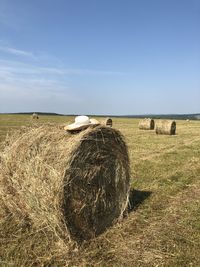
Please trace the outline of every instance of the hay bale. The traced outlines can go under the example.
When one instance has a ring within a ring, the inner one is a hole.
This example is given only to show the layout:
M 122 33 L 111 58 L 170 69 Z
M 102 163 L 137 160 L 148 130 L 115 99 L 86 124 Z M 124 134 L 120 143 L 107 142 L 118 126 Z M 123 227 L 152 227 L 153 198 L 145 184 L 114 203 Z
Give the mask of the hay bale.
M 172 120 L 161 120 L 163 121 L 158 121 L 156 124 L 156 130 L 155 128 L 156 134 L 174 135 L 176 134 L 176 122 Z
M 0 156 L 0 164 L 2 177 L 0 181 L 0 213 L 4 213 L 4 225 L 9 225 L 14 220 L 13 225 L 25 225 L 25 233 L 29 234 L 30 228 L 36 233 L 42 228 L 46 236 L 51 230 L 51 238 L 57 237 L 66 239 L 71 238 L 77 240 L 85 240 L 93 238 L 103 232 L 108 227 L 120 219 L 127 207 L 129 188 L 129 159 L 126 145 L 122 136 L 119 131 L 103 126 L 98 126 L 95 128 L 90 128 L 75 135 L 67 134 L 60 130 L 59 126 L 44 126 L 28 129 L 19 135 L 12 137 L 6 141 L 4 149 Z M 10 226 L 8 231 L 13 231 L 17 227 Z M 16 236 L 15 232 L 12 236 Z
M 33 113 L 32 115 L 32 119 L 39 119 L 39 117 L 37 113 Z
M 155 126 L 155 123 L 153 119 L 149 118 L 146 118 L 144 119 L 139 122 L 139 129 L 144 130 L 153 130 Z
M 112 119 L 108 117 L 108 118 L 105 119 L 104 125 L 111 127 L 112 127 L 113 123 Z

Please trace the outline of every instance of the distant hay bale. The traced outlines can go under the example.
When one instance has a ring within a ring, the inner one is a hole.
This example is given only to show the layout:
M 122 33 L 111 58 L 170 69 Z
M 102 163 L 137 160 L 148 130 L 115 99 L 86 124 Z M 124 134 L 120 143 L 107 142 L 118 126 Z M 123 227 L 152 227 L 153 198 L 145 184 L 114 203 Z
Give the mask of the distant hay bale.
M 78 134 L 67 134 L 57 126 L 41 126 L 22 131 L 21 133 L 7 139 L 4 145 L 4 149 L 0 156 L 1 179 L 0 182 L 0 214 L 5 214 L 2 217 L 4 221 L 4 230 L 0 229 L 0 233 L 6 230 L 8 238 L 17 236 L 18 227 L 23 227 L 23 231 L 27 234 L 27 238 L 30 238 L 30 231 L 37 234 L 42 229 L 44 237 L 57 240 L 56 246 L 63 238 L 67 240 L 70 238 L 77 240 L 85 240 L 93 238 L 103 232 L 108 227 L 120 219 L 127 207 L 130 177 L 129 170 L 129 159 L 126 145 L 123 137 L 119 131 L 103 126 L 98 126 L 94 128 L 90 128 Z M 14 232 L 17 227 L 17 233 Z
M 39 119 L 39 117 L 37 113 L 33 113 L 32 115 L 32 119 Z
M 163 121 L 158 121 L 156 124 L 156 134 L 174 135 L 176 134 L 176 122 L 172 120 L 161 120 Z
M 113 123 L 112 119 L 108 117 L 107 119 L 106 117 L 104 124 L 107 126 L 112 127 Z
M 139 122 L 139 129 L 144 130 L 153 130 L 155 126 L 155 123 L 153 119 L 149 118 L 146 118 L 144 119 Z

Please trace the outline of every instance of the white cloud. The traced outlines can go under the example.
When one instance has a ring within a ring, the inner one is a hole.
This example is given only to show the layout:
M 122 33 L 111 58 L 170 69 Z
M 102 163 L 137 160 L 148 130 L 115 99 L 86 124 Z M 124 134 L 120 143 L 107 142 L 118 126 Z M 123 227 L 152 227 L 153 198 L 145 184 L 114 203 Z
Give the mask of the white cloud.
M 10 54 L 17 56 L 21 56 L 28 57 L 33 59 L 37 58 L 33 55 L 33 53 L 22 50 L 17 49 L 10 47 L 0 46 L 0 51 Z
M 76 93 L 65 85 L 59 83 L 55 81 L 48 80 L 41 80 L 37 80 L 27 81 L 19 81 L 16 83 L 11 82 L 1 83 L 0 86 L 0 112 L 18 112 L 38 111 L 49 112 L 47 111 L 62 113 L 66 114 L 70 112 L 73 107 L 78 107 L 82 101 L 81 96 L 76 94 Z
M 37 66 L 30 63 L 25 63 L 14 61 L 4 60 L 0 60 L 0 71 L 7 71 L 18 74 L 34 74 L 34 75 L 39 74 L 43 74 L 64 75 L 106 75 L 104 76 L 111 75 L 125 75 L 128 73 L 116 72 L 117 71 L 97 70 L 85 69 L 73 68 L 47 67 Z
M 79 82 L 76 76 L 88 77 L 88 79 L 95 76 L 104 76 L 123 75 L 123 73 L 102 70 L 98 70 L 60 67 L 59 62 L 50 58 L 52 57 L 45 56 L 44 61 L 42 56 L 36 56 L 34 53 L 16 49 L 4 44 L 0 40 L 0 53 L 8 53 L 19 57 L 19 61 L 16 60 L 0 59 L 0 112 L 23 112 L 36 110 L 39 111 L 49 111 L 63 113 L 75 113 L 80 112 L 81 107 L 87 107 L 89 99 L 84 94 L 80 93 Z M 76 85 L 74 89 L 72 84 Z

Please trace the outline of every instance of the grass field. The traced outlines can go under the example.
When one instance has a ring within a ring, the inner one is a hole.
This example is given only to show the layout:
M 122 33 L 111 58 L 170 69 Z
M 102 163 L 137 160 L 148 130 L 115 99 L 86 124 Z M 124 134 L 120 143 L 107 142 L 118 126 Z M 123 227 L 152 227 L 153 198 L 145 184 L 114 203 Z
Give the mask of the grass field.
M 200 152 L 200 121 L 177 121 L 177 136 L 167 136 L 157 135 L 152 131 L 144 131 L 138 130 L 138 119 L 117 119 L 113 118 L 113 126 L 121 131 L 124 135 L 128 145 L 131 165 L 131 185 L 133 189 L 132 195 L 130 200 L 132 208 L 127 217 L 120 223 L 110 228 L 103 234 L 94 240 L 84 243 L 79 250 L 74 250 L 65 257 L 55 259 L 52 261 L 50 254 L 41 256 L 39 265 L 30 265 L 34 266 L 149 266 L 182 266 L 180 267 L 192 266 L 196 267 L 200 266 Z M 70 117 L 60 116 L 40 116 L 41 119 L 32 121 L 28 115 L 0 115 L 0 141 L 4 140 L 8 132 L 14 131 L 18 128 L 26 125 L 51 123 L 62 124 L 74 120 Z M 14 252 L 18 265 L 16 265 L 14 256 L 10 254 L 4 257 L 0 251 L 0 266 L 19 266 L 20 256 Z M 16 245 L 20 246 L 20 239 Z M 27 250 L 27 254 L 32 252 Z

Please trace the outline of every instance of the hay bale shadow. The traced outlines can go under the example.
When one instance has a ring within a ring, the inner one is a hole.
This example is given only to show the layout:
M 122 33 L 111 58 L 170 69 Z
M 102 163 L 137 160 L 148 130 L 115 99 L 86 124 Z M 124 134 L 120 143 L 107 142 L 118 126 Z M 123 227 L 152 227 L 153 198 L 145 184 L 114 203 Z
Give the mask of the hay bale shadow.
M 142 191 L 134 189 L 131 189 L 130 192 L 129 196 L 128 213 L 129 213 L 138 209 L 138 207 L 153 193 L 150 191 Z

